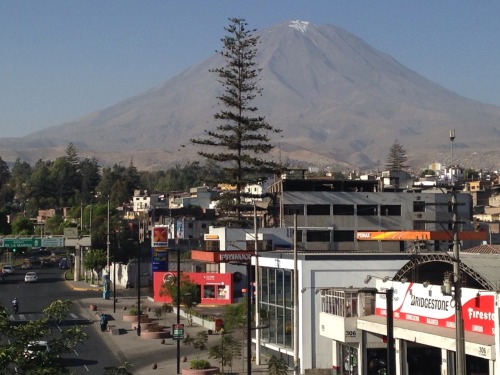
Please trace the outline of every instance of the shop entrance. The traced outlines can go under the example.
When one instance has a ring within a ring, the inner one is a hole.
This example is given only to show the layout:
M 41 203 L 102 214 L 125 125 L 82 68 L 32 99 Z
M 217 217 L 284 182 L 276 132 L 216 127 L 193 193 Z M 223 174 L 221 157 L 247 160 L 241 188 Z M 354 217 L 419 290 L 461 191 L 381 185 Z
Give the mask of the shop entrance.
M 488 375 L 489 373 L 489 361 L 486 359 L 467 355 L 466 358 L 466 368 L 467 374 L 476 375 Z
M 442 360 L 441 355 L 441 349 L 417 344 L 415 343 L 408 344 L 407 352 L 408 374 L 411 375 L 441 375 L 441 364 Z

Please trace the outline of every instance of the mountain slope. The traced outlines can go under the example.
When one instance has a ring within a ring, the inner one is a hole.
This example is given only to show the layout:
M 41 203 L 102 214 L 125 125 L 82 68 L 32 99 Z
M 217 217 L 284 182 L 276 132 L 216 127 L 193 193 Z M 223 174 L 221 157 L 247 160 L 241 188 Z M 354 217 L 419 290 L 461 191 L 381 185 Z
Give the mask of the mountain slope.
M 466 99 L 439 86 L 403 66 L 391 57 L 371 47 L 350 33 L 331 25 L 317 26 L 301 22 L 288 22 L 257 32 L 261 41 L 257 58 L 262 69 L 260 82 L 264 95 L 255 101 L 259 111 L 273 126 L 283 129 L 282 137 L 274 140 L 277 147 L 273 157 L 311 164 L 341 164 L 352 167 L 373 168 L 382 166 L 396 137 L 407 150 L 410 164 L 421 167 L 432 161 L 447 162 L 450 145 L 448 135 L 449 129 L 456 129 L 457 138 L 454 145 L 458 161 L 461 154 L 471 163 L 471 156 L 495 151 L 499 132 L 500 108 Z M 221 89 L 210 69 L 224 65 L 224 61 L 216 55 L 148 91 L 72 122 L 48 128 L 18 139 L 0 140 L 1 150 L 24 150 L 24 160 L 32 161 L 61 149 L 71 142 L 79 148 L 81 155 L 95 154 L 104 164 L 133 161 L 139 168 L 158 168 L 174 162 L 184 162 L 195 157 L 196 149 L 189 144 L 189 139 L 201 135 L 205 129 L 215 126 L 212 118 L 217 109 L 217 97 Z

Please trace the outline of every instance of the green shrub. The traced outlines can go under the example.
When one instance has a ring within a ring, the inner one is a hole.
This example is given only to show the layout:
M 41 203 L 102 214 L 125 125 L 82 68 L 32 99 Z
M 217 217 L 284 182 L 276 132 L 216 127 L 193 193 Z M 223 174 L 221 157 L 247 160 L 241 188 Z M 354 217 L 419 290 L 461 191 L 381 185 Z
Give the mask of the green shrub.
M 152 325 L 148 327 L 148 331 L 151 332 L 161 332 L 163 331 L 163 327 L 157 324 L 153 325 Z
M 128 315 L 138 315 L 138 311 L 136 307 L 131 307 L 128 311 Z M 142 309 L 140 313 L 142 314 L 143 313 Z
M 131 308 L 128 310 L 128 314 L 131 315 L 137 315 L 137 311 L 138 312 L 136 308 Z
M 192 369 L 196 369 L 201 370 L 206 369 L 211 367 L 210 362 L 206 361 L 208 360 L 200 359 L 195 359 L 190 362 L 190 368 Z

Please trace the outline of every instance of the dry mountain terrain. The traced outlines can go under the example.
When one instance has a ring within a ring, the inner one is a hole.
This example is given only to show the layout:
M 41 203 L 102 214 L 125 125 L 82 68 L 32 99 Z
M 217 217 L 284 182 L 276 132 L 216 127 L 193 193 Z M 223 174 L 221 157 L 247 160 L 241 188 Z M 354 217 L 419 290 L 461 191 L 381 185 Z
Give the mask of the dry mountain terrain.
M 424 167 L 431 162 L 450 163 L 449 129 L 456 129 L 457 138 L 454 143 L 454 161 L 466 167 L 493 168 L 499 140 L 500 108 L 464 98 L 432 82 L 403 66 L 390 56 L 375 49 L 345 30 L 329 25 L 318 26 L 293 20 L 258 32 L 260 39 L 258 62 L 262 70 L 260 77 L 263 94 L 255 103 L 268 122 L 284 131 L 274 142 L 276 146 L 272 158 L 304 165 L 341 165 L 347 168 L 376 169 L 384 165 L 390 147 L 397 138 L 407 151 L 410 165 Z M 210 68 L 224 66 L 223 60 L 216 54 L 211 58 L 191 67 L 164 83 L 148 91 L 72 122 L 54 126 L 21 138 L 0 139 L 0 157 L 9 162 L 18 157 L 29 162 L 62 156 L 68 143 L 72 142 L 78 147 L 80 156 L 96 156 L 102 164 L 122 163 L 126 165 L 132 160 L 139 169 L 153 169 L 197 159 L 194 146 L 189 144 L 189 139 L 201 135 L 204 129 L 214 127 L 213 114 L 218 110 L 216 97 L 222 90 Z

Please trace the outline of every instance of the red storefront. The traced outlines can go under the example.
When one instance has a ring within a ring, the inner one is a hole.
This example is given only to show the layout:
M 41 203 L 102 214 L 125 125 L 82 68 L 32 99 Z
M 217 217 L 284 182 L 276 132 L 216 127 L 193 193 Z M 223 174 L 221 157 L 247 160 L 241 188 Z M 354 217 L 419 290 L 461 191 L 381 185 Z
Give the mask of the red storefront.
M 233 289 L 232 274 L 227 273 L 223 274 L 217 273 L 186 273 L 191 281 L 198 285 L 200 289 L 201 305 L 223 305 L 233 303 Z M 173 302 L 171 298 L 167 296 L 160 296 L 161 285 L 170 278 L 176 276 L 178 272 L 172 271 L 165 272 L 154 272 L 154 301 L 157 302 L 171 303 Z

